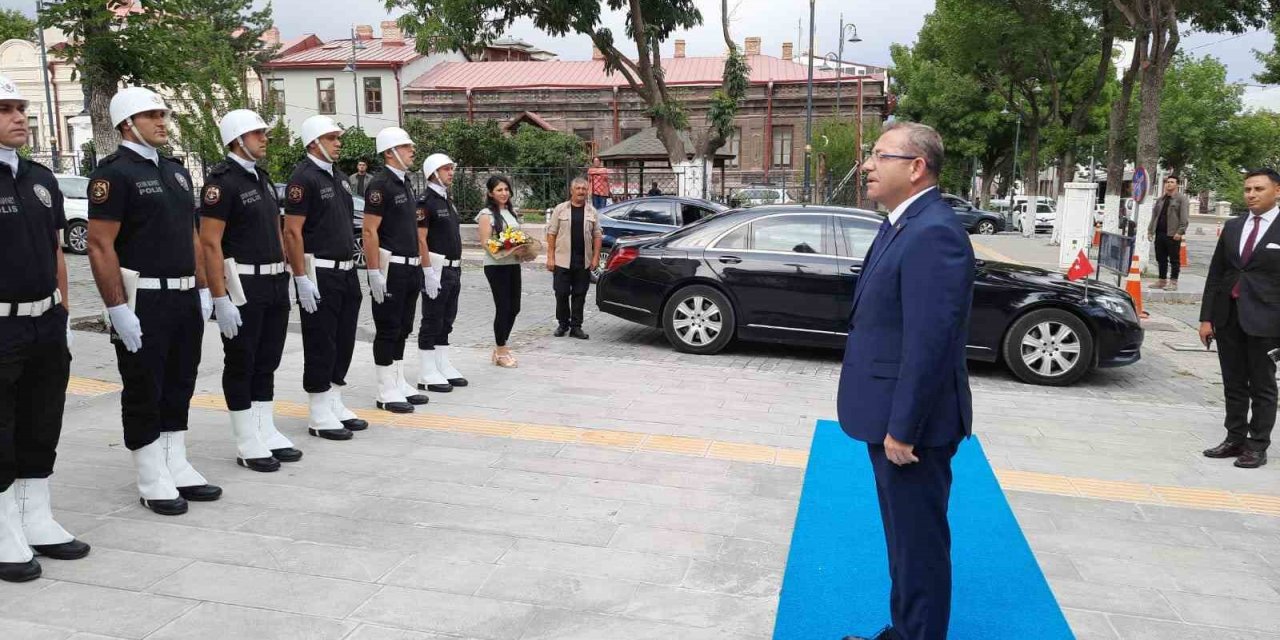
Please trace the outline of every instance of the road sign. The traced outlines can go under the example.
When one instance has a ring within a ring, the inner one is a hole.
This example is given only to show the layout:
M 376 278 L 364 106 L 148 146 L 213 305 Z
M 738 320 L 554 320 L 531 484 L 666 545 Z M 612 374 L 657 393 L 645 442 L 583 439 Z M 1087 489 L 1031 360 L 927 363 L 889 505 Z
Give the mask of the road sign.
M 1143 202 L 1149 189 L 1149 179 L 1147 171 L 1144 167 L 1138 167 L 1134 174 L 1132 182 L 1132 190 L 1134 201 L 1139 204 Z

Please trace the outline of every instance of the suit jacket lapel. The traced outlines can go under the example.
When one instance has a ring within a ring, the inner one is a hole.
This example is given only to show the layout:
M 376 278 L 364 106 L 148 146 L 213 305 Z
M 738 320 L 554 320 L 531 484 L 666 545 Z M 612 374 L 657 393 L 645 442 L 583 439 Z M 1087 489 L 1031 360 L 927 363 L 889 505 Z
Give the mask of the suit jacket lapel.
M 1267 229 L 1267 230 L 1256 239 L 1255 243 L 1252 257 L 1257 256 L 1258 252 L 1264 249 L 1268 243 L 1277 241 L 1277 234 L 1280 233 L 1280 220 L 1275 220 Z M 1252 216 L 1254 214 L 1250 213 L 1246 215 Z M 1247 220 L 1245 222 L 1252 222 Z
M 910 220 L 935 201 L 940 199 L 939 191 L 935 188 L 920 197 L 907 208 L 883 239 L 877 244 L 882 246 L 873 247 L 874 253 L 869 259 L 869 263 L 865 265 L 859 277 L 859 284 L 856 289 L 852 307 L 855 309 L 865 287 L 861 284 L 864 278 L 868 277 L 879 263 L 893 242 L 907 225 Z
M 1228 222 L 1224 236 L 1228 256 L 1232 264 L 1238 269 L 1242 266 L 1240 251 L 1240 244 L 1242 236 L 1244 223 L 1248 221 L 1242 218 L 1236 218 L 1239 222 L 1234 225 Z

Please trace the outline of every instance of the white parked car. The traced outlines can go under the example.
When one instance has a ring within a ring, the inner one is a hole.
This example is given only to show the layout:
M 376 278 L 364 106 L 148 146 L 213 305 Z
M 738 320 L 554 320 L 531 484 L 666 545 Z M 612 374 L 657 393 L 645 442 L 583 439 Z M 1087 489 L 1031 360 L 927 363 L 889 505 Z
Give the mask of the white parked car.
M 1037 202 L 1034 216 L 1036 233 L 1045 232 L 1051 232 L 1056 224 L 1056 211 L 1053 206 L 1046 202 Z M 1023 202 L 1013 211 L 1013 228 L 1017 231 L 1021 231 L 1023 207 L 1027 204 Z
M 67 174 L 55 174 L 60 189 L 64 197 L 64 211 L 67 225 L 63 235 L 63 245 L 66 251 L 76 254 L 87 254 L 88 217 L 87 213 L 88 205 L 88 197 L 87 192 L 89 181 L 87 177 L 78 176 Z

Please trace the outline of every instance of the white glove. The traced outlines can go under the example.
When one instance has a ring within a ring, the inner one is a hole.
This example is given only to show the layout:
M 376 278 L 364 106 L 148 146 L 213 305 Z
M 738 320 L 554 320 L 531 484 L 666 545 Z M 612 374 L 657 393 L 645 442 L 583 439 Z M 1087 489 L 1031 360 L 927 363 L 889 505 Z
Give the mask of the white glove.
M 386 292 L 386 280 L 381 271 L 376 269 L 368 270 L 369 287 L 371 296 L 376 303 L 381 304 L 384 302 L 385 298 L 390 297 Z
M 68 314 L 66 331 L 67 337 L 67 346 L 68 350 L 70 350 L 74 341 L 74 337 L 70 323 L 71 319 Z
M 237 306 L 231 302 L 229 295 L 225 295 L 212 300 L 216 310 L 216 318 L 222 334 L 228 339 L 234 339 L 238 333 L 238 329 L 242 324 L 242 320 L 241 315 Z
M 293 277 L 296 286 L 298 299 L 304 311 L 310 313 L 314 313 L 318 307 L 318 302 L 321 297 L 316 284 L 306 275 Z
M 199 288 L 198 292 L 200 300 L 200 307 L 203 321 L 208 322 L 212 315 L 214 309 L 211 294 L 208 288 Z
M 431 266 L 427 266 L 422 268 L 424 275 L 424 291 L 429 299 L 435 299 L 439 293 L 441 281 L 441 273 Z
M 113 329 L 129 353 L 135 353 L 139 351 L 142 345 L 142 333 L 140 321 L 132 309 L 126 304 L 121 304 L 107 309 Z

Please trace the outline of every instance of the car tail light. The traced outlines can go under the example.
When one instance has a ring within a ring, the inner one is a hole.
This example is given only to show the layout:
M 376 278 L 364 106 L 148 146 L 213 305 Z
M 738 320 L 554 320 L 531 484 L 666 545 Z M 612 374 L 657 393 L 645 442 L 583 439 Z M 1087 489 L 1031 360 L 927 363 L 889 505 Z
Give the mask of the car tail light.
M 611 272 L 616 270 L 630 263 L 639 257 L 639 249 L 635 247 L 615 247 L 610 254 L 606 263 L 605 270 Z

